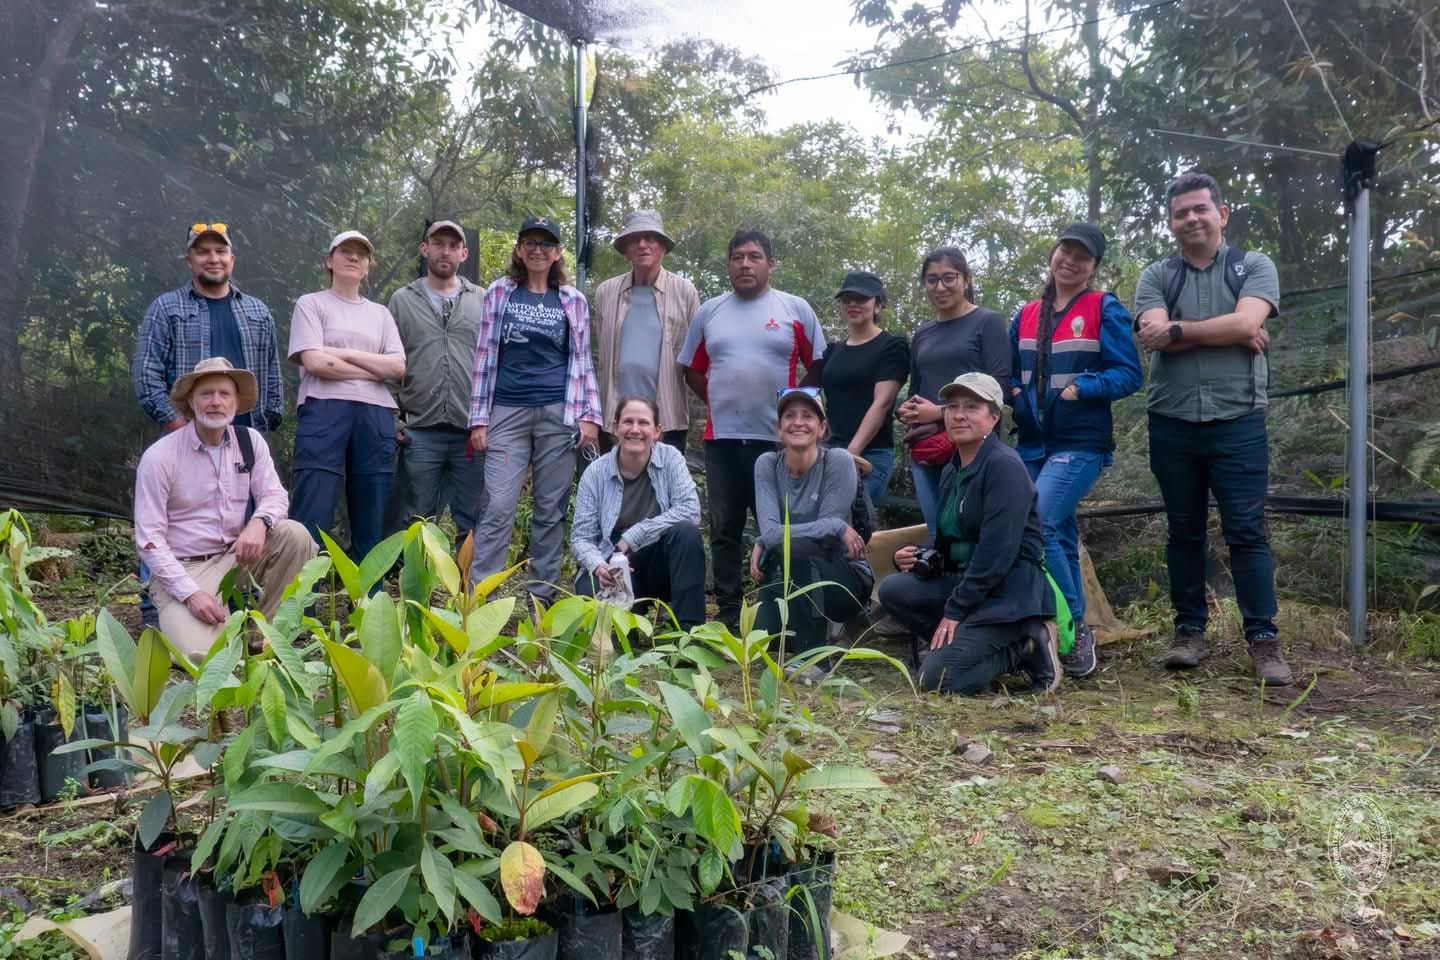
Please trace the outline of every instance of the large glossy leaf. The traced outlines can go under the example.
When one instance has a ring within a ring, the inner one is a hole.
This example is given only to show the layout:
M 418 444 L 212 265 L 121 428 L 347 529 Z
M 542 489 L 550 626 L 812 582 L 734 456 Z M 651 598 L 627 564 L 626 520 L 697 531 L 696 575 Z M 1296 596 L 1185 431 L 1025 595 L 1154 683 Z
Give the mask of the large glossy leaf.
M 51 690 L 52 702 L 66 739 L 70 738 L 73 734 L 77 710 L 76 693 L 67 674 L 62 671 L 55 675 Z
M 402 758 L 398 751 L 393 751 L 386 754 L 374 764 L 366 778 L 364 789 L 364 800 L 367 805 L 371 804 L 375 799 L 383 793 L 397 774 L 401 772 Z
M 697 871 L 697 877 L 702 895 L 709 895 L 717 889 L 724 875 L 725 859 L 714 845 L 707 847 L 700 859 Z
M 357 577 L 359 589 L 362 593 L 369 593 L 372 589 L 394 565 L 404 549 L 407 532 L 401 530 L 383 540 L 370 550 L 362 560 L 358 569 Z
M 521 915 L 532 915 L 544 895 L 544 885 L 545 863 L 539 851 L 527 842 L 514 840 L 502 851 L 500 866 L 501 884 L 511 908 Z
M 142 848 L 149 850 L 166 827 L 172 814 L 172 800 L 169 793 L 161 790 L 149 799 L 139 815 L 137 826 L 137 833 Z
M 719 785 L 705 777 L 690 774 L 685 780 L 689 784 L 691 813 L 696 833 L 713 843 L 728 858 L 732 858 L 739 847 L 741 836 L 741 823 L 738 810 L 730 797 Z
M 826 767 L 810 770 L 795 780 L 795 788 L 800 792 L 835 789 L 867 789 L 882 788 L 886 786 L 876 774 L 864 768 L 838 765 L 827 765 Z
M 346 592 L 355 603 L 364 598 L 365 592 L 361 587 L 358 567 L 329 535 L 326 531 L 320 530 L 320 537 L 333 566 Z
M 472 592 L 473 596 L 480 600 L 484 600 L 516 572 L 523 568 L 529 560 L 522 560 L 521 562 L 505 570 L 485 578 L 477 584 Z
M 508 623 L 515 607 L 516 597 L 508 596 L 486 603 L 469 614 L 465 627 L 469 640 L 468 652 L 470 656 L 481 659 L 489 656 L 510 642 L 510 638 L 499 636 Z
M 299 784 L 273 781 L 258 784 L 228 799 L 228 807 L 234 811 L 250 810 L 291 815 L 321 814 L 328 809 L 327 804 L 311 789 Z
M 457 656 L 463 656 L 470 644 L 467 634 L 458 626 L 447 619 L 441 613 L 417 603 L 409 601 L 415 608 L 419 610 L 432 629 L 441 637 Z
M 557 691 L 542 696 L 536 701 L 526 731 L 526 739 L 537 755 L 544 755 L 550 741 L 559 709 L 560 696 Z
M 413 808 L 419 809 L 421 795 L 424 789 L 427 764 L 434 749 L 439 726 L 431 700 L 421 689 L 404 701 L 398 712 L 392 742 L 392 753 L 398 749 L 401 757 L 401 770 L 410 790 Z
M 475 697 L 475 706 L 480 709 L 486 709 L 501 704 L 539 696 L 558 689 L 559 684 L 551 683 L 521 682 L 498 682 L 482 688 Z M 536 711 L 540 711 L 541 707 L 537 704 Z M 553 723 L 553 711 L 550 718 Z
M 167 682 L 172 661 L 167 647 L 161 640 L 157 631 L 148 627 L 142 634 L 136 649 L 135 662 L 135 672 L 131 680 L 135 701 L 131 706 L 140 722 L 147 721 L 159 700 Z
M 423 523 L 421 529 L 421 535 L 426 555 L 430 563 L 446 592 L 452 597 L 461 594 L 461 575 L 440 530 L 431 523 Z
M 257 731 L 256 726 L 247 726 L 226 749 L 222 762 L 222 773 L 228 790 L 232 795 L 240 785 L 247 769 L 247 765 Z
M 543 794 L 528 807 L 524 818 L 525 830 L 529 832 L 550 821 L 567 815 L 590 801 L 598 792 L 598 786 L 592 782 L 581 782 L 563 788 L 556 792 Z
M 411 866 L 392 871 L 371 885 L 357 906 L 351 932 L 352 937 L 360 937 L 372 926 L 382 920 L 398 902 L 403 894 L 408 880 L 415 868 Z
M 317 914 L 353 871 L 347 869 L 350 853 L 350 845 L 341 841 L 331 844 L 312 857 L 304 869 L 299 888 L 300 907 L 306 914 Z
M 99 612 L 96 622 L 97 648 L 111 678 L 121 696 L 134 714 L 135 699 L 132 681 L 136 652 L 135 644 L 125 628 L 103 607 Z
M 347 694 L 354 713 L 361 714 L 387 701 L 388 688 L 379 671 L 360 652 L 330 640 L 324 640 L 324 646 Z
M 457 918 L 456 887 L 453 868 L 449 860 L 440 854 L 427 842 L 422 846 L 421 857 L 421 871 L 427 892 L 434 898 L 441 911 L 453 926 Z
M 285 695 L 279 673 L 275 671 L 270 671 L 261 688 L 261 709 L 272 745 L 276 749 L 282 748 L 285 744 L 287 732 L 287 711 Z
M 494 924 L 501 924 L 501 912 L 499 903 L 481 881 L 467 871 L 461 869 L 452 872 L 452 878 L 461 897 L 485 920 Z
M 402 647 L 402 637 L 399 617 L 393 600 L 388 594 L 381 592 L 370 598 L 365 607 L 359 629 L 360 648 L 365 658 L 376 668 L 387 685 L 392 684 L 395 671 L 400 659 Z
M 710 752 L 713 748 L 711 740 L 704 732 L 714 725 L 709 716 L 686 690 L 660 680 L 657 685 L 660 690 L 673 725 L 694 755 L 699 756 Z
M 196 705 L 201 708 L 210 707 L 217 692 L 234 680 L 235 669 L 244 655 L 243 639 L 237 634 L 231 637 L 230 642 L 223 648 L 215 653 L 204 666 L 196 682 Z

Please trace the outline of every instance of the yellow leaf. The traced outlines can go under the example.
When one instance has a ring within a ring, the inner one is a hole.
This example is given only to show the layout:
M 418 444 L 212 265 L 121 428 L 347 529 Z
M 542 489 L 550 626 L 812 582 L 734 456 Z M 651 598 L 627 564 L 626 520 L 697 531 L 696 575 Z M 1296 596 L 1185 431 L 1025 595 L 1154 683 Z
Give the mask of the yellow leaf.
M 481 581 L 474 589 L 474 596 L 481 601 L 485 599 L 512 575 L 526 564 L 528 560 L 523 561 L 508 569 L 492 575 Z
M 542 856 L 536 848 L 524 841 L 514 841 L 508 845 L 502 853 L 500 863 L 501 882 L 507 901 L 516 912 L 523 915 L 532 915 L 544 895 L 545 865 Z

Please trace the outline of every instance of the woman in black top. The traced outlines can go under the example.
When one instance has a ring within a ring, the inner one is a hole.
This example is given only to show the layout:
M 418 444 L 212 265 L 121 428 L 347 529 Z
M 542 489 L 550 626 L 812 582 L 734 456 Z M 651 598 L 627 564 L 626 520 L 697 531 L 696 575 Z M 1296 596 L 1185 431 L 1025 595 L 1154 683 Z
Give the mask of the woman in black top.
M 836 297 L 848 328 L 848 337 L 827 345 L 820 378 L 829 412 L 832 445 L 846 448 L 853 456 L 865 458 L 872 470 L 863 480 L 871 504 L 878 506 L 883 499 L 894 464 L 894 432 L 891 417 L 899 391 L 909 376 L 910 364 L 909 346 L 907 340 L 878 327 L 879 314 L 887 300 L 882 280 L 872 272 L 848 272 Z
M 933 537 L 941 476 L 954 451 L 945 436 L 939 390 L 962 373 L 981 372 L 1003 382 L 1009 377 L 1011 360 L 1006 321 L 1000 314 L 975 304 L 971 271 L 962 252 L 956 247 L 943 247 L 930 252 L 922 263 L 919 277 L 936 318 L 918 329 L 911 343 L 910 396 L 896 414 L 907 428 L 905 441 L 910 453 L 911 469 L 921 510 Z
M 898 572 L 882 581 L 878 596 L 883 609 L 930 646 L 917 682 L 924 689 L 963 694 L 985 693 L 996 676 L 1021 669 L 1029 676 L 1031 692 L 1052 692 L 1060 683 L 1055 595 L 1045 575 L 1043 542 L 1035 490 L 1023 461 L 993 433 L 1000 421 L 1004 398 L 998 382 L 986 374 L 972 372 L 961 375 L 941 390 L 946 431 L 957 452 L 941 483 L 934 551 L 922 558 L 917 547 L 907 545 L 893 555 Z

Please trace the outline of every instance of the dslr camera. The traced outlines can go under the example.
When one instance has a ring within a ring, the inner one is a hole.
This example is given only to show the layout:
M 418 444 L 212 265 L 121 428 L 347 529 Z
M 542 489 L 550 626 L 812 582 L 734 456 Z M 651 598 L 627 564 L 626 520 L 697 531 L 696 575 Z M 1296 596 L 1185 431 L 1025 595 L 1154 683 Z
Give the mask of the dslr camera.
M 917 578 L 925 580 L 932 579 L 940 575 L 944 569 L 943 558 L 939 551 L 932 547 L 926 546 L 917 547 L 914 557 L 914 564 L 910 570 Z

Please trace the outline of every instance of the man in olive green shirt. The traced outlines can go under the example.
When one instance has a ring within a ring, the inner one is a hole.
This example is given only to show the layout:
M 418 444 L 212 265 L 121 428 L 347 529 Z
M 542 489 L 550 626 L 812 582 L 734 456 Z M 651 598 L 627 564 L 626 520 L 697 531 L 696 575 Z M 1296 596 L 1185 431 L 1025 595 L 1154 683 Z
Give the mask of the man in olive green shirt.
M 388 302 L 407 356 L 406 373 L 395 394 L 402 423 L 397 431 L 398 452 L 394 502 L 390 513 L 392 530 L 417 517 L 437 518 L 448 505 L 457 528 L 459 544 L 477 521 L 484 489 L 484 452 L 472 450 L 469 443 L 469 417 L 473 369 L 484 291 L 458 273 L 469 254 L 463 230 L 455 221 L 443 220 L 430 224 L 419 247 L 426 264 L 426 275 L 399 289 Z
M 1222 235 L 1230 214 L 1217 182 L 1206 174 L 1190 173 L 1173 180 L 1166 191 L 1170 230 L 1178 242 L 1179 256 L 1147 265 L 1137 286 L 1135 311 L 1139 341 L 1152 354 L 1148 400 L 1151 469 L 1159 484 L 1168 519 L 1167 563 L 1176 629 L 1164 662 L 1169 669 L 1193 668 L 1209 655 L 1205 569 L 1209 496 L 1214 493 L 1230 555 L 1236 593 L 1257 678 L 1272 686 L 1293 682 L 1277 641 L 1273 557 L 1268 542 L 1264 511 L 1268 484 L 1266 323 L 1280 304 L 1278 276 L 1271 260 L 1261 253 L 1231 251 Z

